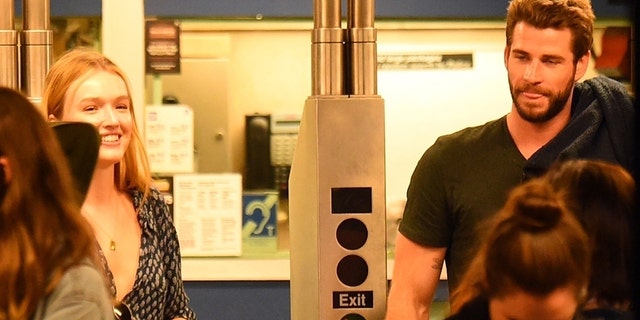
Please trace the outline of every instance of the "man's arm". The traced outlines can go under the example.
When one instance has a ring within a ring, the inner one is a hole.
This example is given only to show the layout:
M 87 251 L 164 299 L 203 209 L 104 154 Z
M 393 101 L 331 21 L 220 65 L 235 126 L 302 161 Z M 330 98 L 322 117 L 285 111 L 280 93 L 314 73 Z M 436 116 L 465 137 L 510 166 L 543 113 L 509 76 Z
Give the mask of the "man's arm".
M 388 299 L 386 320 L 419 320 L 429 319 L 429 313 L 431 305 L 439 280 L 447 248 L 429 247 L 422 246 L 397 233 L 394 267 Z

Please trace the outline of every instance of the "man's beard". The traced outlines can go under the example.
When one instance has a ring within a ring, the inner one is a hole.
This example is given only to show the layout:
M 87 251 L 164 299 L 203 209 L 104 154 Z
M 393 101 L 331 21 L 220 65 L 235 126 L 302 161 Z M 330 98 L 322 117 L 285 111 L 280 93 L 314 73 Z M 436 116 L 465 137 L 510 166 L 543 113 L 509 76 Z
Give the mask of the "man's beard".
M 552 119 L 562 111 L 572 93 L 574 81 L 569 80 L 563 90 L 556 92 L 526 84 L 515 88 L 510 79 L 509 80 L 509 84 L 513 102 L 520 117 L 529 122 L 534 123 L 543 123 Z M 524 104 L 519 103 L 517 99 L 519 95 L 524 92 L 532 92 L 543 95 L 549 101 L 547 109 L 541 112 L 531 111 L 534 109 L 528 107 Z

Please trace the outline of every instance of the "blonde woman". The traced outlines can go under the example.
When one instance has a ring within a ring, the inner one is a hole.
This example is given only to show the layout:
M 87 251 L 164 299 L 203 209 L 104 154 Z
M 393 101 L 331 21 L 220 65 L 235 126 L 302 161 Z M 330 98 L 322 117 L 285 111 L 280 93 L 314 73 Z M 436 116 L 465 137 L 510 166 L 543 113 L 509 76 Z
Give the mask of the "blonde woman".
M 104 269 L 111 285 L 111 293 L 116 301 L 129 309 L 134 319 L 195 319 L 195 315 L 190 307 L 181 276 L 181 260 L 177 234 L 167 207 L 159 191 L 151 187 L 151 175 L 146 155 L 136 124 L 128 80 L 123 71 L 110 60 L 100 53 L 89 49 L 78 48 L 65 53 L 51 68 L 46 78 L 43 100 L 50 121 L 76 121 L 92 123 L 102 137 L 97 165 L 82 210 L 83 214 L 94 228 Z

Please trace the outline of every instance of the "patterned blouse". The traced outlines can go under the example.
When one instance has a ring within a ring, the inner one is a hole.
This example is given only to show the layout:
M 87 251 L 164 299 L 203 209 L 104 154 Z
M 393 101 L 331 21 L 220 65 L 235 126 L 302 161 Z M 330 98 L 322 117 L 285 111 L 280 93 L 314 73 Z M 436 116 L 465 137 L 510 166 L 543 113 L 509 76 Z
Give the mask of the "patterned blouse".
M 184 290 L 181 273 L 181 259 L 177 233 L 164 200 L 159 191 L 152 188 L 145 203 L 141 204 L 143 193 L 138 190 L 129 190 L 135 208 L 138 213 L 138 221 L 142 230 L 140 254 L 136 278 L 132 290 L 124 297 L 123 301 L 130 309 L 134 320 L 169 319 L 181 317 L 191 320 L 196 320 L 195 314 L 189 305 L 189 300 Z M 112 296 L 116 297 L 116 289 L 113 275 L 102 250 L 100 248 L 100 257 L 109 281 Z

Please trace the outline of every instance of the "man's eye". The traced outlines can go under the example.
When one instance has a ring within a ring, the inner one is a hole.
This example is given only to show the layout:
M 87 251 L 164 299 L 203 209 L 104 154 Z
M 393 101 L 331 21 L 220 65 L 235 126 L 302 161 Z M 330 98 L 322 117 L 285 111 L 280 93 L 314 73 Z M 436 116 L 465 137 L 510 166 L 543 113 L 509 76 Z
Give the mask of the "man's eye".
M 92 105 L 90 106 L 85 106 L 83 110 L 86 111 L 93 111 L 97 110 L 97 107 Z

